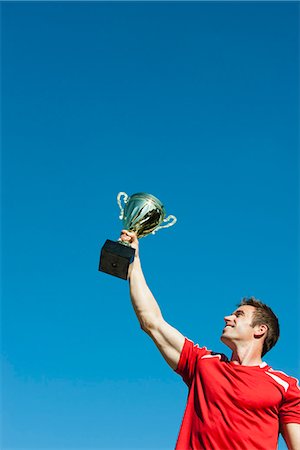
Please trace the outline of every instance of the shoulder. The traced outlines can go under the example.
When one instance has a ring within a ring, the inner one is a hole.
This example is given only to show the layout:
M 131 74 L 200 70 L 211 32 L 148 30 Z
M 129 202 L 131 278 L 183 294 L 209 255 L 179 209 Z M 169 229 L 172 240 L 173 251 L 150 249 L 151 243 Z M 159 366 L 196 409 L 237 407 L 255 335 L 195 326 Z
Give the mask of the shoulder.
M 213 352 L 206 347 L 201 347 L 189 339 L 185 337 L 184 344 L 180 356 L 178 365 L 175 371 L 180 375 L 181 375 L 186 384 L 190 387 L 195 375 L 197 367 L 202 367 L 207 366 L 208 362 L 210 364 L 217 363 L 225 359 L 227 360 L 226 356 L 220 353 Z
M 196 344 L 191 340 L 187 338 L 185 338 L 184 347 L 183 345 L 182 353 L 186 355 L 187 356 L 193 356 L 194 358 L 201 359 L 216 359 L 222 361 L 228 361 L 228 360 L 227 356 L 222 353 L 212 351 L 205 346 L 201 347 L 196 342 Z
M 267 366 L 265 372 L 265 374 L 272 378 L 272 379 L 284 388 L 285 392 L 286 392 L 290 389 L 292 389 L 299 392 L 299 396 L 300 394 L 300 390 L 299 383 L 298 379 L 289 375 L 282 371 L 271 368 L 273 367 Z
M 225 354 L 216 352 L 210 351 L 210 353 L 202 356 L 201 359 L 216 359 L 223 362 L 228 362 L 229 360 Z

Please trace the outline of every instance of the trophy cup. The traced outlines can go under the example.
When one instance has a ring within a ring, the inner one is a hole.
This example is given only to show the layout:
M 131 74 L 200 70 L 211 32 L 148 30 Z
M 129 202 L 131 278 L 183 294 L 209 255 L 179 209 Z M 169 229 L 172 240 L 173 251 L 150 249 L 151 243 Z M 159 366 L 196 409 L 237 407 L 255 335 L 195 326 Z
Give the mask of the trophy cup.
M 123 228 L 136 233 L 138 238 L 144 237 L 151 233 L 154 234 L 160 229 L 167 228 L 175 224 L 177 220 L 175 216 L 169 215 L 166 219 L 166 213 L 163 205 L 159 199 L 148 193 L 138 193 L 134 194 L 129 197 L 125 192 L 120 192 L 117 197 L 117 201 L 121 211 L 119 218 L 123 221 Z M 106 240 L 101 250 L 99 267 L 99 271 L 107 273 L 123 279 L 127 279 L 129 264 L 134 260 L 135 250 L 129 244 L 120 240 L 116 241 Z M 122 199 L 123 197 L 124 206 L 122 206 Z M 164 225 L 160 224 L 167 223 Z

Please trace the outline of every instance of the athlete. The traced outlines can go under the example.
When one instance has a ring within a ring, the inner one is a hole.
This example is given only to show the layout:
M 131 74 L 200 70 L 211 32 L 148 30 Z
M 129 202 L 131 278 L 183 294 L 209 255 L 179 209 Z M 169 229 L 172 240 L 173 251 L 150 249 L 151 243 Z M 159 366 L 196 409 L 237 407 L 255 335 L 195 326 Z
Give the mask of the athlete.
M 145 280 L 141 266 L 138 240 L 135 233 L 122 229 L 121 240 L 129 242 L 136 252 L 134 261 L 129 270 L 130 295 L 135 312 L 142 328 L 152 339 L 168 364 L 181 376 L 188 387 L 188 399 L 175 450 L 277 450 L 279 432 L 282 433 L 289 450 L 300 450 L 300 390 L 296 379 L 273 369 L 262 361 L 262 356 L 275 345 L 279 336 L 279 327 L 277 318 L 270 308 L 254 298 L 244 299 L 235 311 L 224 318 L 225 324 L 221 338 L 222 342 L 231 349 L 232 355 L 230 361 L 225 355 L 208 350 L 204 347 L 200 348 L 165 321 L 158 305 Z

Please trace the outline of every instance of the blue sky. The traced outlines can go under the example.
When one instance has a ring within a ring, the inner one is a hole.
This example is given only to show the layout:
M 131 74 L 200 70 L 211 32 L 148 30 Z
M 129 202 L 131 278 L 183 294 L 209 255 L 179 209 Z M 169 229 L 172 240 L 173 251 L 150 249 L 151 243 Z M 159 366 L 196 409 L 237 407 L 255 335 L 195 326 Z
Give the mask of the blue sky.
M 162 200 L 168 213 L 178 217 L 176 226 L 140 240 L 144 273 L 166 319 L 189 338 L 212 349 L 230 354 L 219 339 L 224 317 L 245 296 L 254 295 L 270 305 L 281 319 L 281 339 L 265 359 L 271 366 L 298 377 L 299 368 L 299 168 L 298 163 L 299 135 L 299 4 L 295 2 L 175 2 L 75 2 L 2 2 L 2 386 L 2 449 L 26 449 L 125 449 L 172 450 L 175 444 L 184 409 L 187 390 L 181 379 L 168 367 L 147 335 L 143 334 L 130 305 L 127 282 L 97 272 L 100 249 L 106 239 L 117 239 L 122 226 L 116 200 L 117 192 L 150 192 Z

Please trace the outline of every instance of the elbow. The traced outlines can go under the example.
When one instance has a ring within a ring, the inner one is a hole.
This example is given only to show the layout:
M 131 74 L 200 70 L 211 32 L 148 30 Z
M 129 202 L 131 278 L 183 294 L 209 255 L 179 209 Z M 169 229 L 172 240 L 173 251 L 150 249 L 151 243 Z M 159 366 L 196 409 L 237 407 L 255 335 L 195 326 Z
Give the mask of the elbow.
M 162 317 L 154 316 L 148 316 L 146 317 L 140 317 L 139 320 L 141 329 L 146 333 L 150 335 L 152 334 L 152 332 L 158 328 L 160 320 L 162 319 Z
M 150 334 L 150 332 L 146 325 L 143 321 L 140 321 L 140 326 L 141 330 L 145 332 L 146 334 Z

